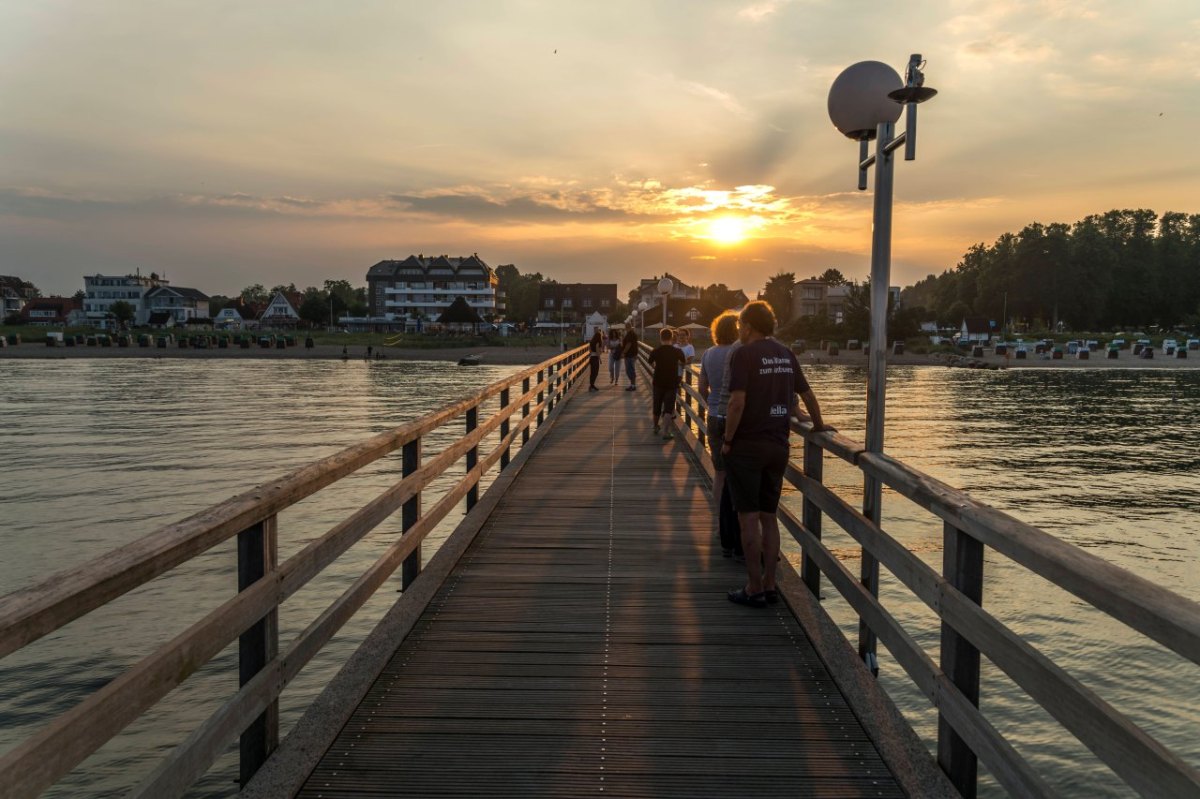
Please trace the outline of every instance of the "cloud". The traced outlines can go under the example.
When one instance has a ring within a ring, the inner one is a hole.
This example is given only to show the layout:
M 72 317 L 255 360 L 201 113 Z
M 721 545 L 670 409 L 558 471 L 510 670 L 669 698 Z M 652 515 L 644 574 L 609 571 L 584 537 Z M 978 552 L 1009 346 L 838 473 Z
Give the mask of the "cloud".
M 636 215 L 628 210 L 602 205 L 599 192 L 579 192 L 569 195 L 558 192 L 550 192 L 539 196 L 520 196 L 499 200 L 477 193 L 390 194 L 387 198 L 404 210 L 422 214 L 450 217 L 471 221 L 502 221 L 551 222 L 589 220 L 614 220 L 627 219 Z
M 698 96 L 715 100 L 728 111 L 739 116 L 749 116 L 747 109 L 732 95 L 719 89 L 695 81 L 684 81 L 682 85 L 691 93 Z
M 760 2 L 756 2 L 739 10 L 738 17 L 756 23 L 761 22 L 776 13 L 782 8 L 795 0 L 760 0 Z

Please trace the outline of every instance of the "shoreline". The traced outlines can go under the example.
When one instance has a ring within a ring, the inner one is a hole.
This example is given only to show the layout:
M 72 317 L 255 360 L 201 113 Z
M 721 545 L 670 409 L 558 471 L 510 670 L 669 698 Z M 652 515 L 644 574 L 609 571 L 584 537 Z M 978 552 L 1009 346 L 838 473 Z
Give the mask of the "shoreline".
M 366 346 L 349 344 L 343 357 L 343 345 L 318 345 L 309 350 L 299 345 L 285 349 L 198 349 L 123 347 L 47 347 L 43 344 L 25 343 L 0 348 L 0 360 L 176 359 L 265 360 L 366 360 Z M 990 354 L 980 358 L 942 353 L 887 355 L 887 363 L 892 366 L 918 366 L 994 370 L 1059 369 L 1175 370 L 1200 369 L 1200 351 L 1190 358 L 1158 357 L 1147 360 L 1134 357 L 1131 351 L 1122 351 L 1119 360 L 1108 360 L 1101 352 L 1086 360 L 1065 357 L 1059 361 L 1035 356 L 1024 361 Z M 383 358 L 371 357 L 372 363 L 391 360 L 456 362 L 466 355 L 481 355 L 481 365 L 536 365 L 560 353 L 560 348 L 552 346 L 410 348 L 381 346 L 374 348 L 373 353 L 383 352 Z M 867 368 L 867 357 L 864 351 L 844 351 L 833 357 L 824 352 L 809 351 L 796 356 L 802 366 L 825 365 Z
M 346 345 L 346 356 L 341 345 L 316 345 L 310 350 L 301 345 L 283 349 L 252 347 L 248 349 L 181 349 L 176 346 L 164 349 L 139 347 L 48 347 L 43 343 L 25 343 L 0 348 L 0 360 L 56 360 L 115 359 L 170 359 L 189 360 L 208 359 L 233 360 L 335 360 L 366 361 L 366 345 Z M 373 348 L 373 355 L 382 352 L 383 358 L 372 357 L 370 361 L 384 363 L 390 360 L 415 361 L 446 361 L 455 362 L 468 355 L 482 355 L 481 365 L 534 365 L 561 353 L 560 348 L 542 346 L 414 348 L 379 346 Z

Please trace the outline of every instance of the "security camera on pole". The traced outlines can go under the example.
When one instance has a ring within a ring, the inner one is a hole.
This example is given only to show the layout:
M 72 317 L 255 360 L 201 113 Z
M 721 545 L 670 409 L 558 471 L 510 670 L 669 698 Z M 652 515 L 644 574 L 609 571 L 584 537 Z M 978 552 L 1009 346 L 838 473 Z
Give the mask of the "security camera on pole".
M 887 316 L 890 269 L 894 152 L 905 145 L 905 160 L 915 160 L 917 105 L 937 95 L 935 89 L 924 87 L 923 62 L 920 54 L 911 55 L 904 80 L 889 66 L 877 61 L 859 62 L 845 69 L 833 82 L 828 99 L 828 109 L 831 120 L 841 133 L 859 142 L 859 190 L 867 189 L 867 169 L 874 165 L 875 177 L 871 269 L 871 316 L 869 344 L 866 451 L 878 453 L 883 451 L 886 373 Z M 874 477 L 865 476 L 863 514 L 877 525 L 880 520 L 881 484 Z M 873 673 L 878 673 L 875 634 L 860 621 L 859 653 Z M 861 582 L 873 594 L 878 595 L 879 562 L 864 550 L 862 560 Z M 895 137 L 894 127 L 903 110 L 906 115 L 906 130 Z M 869 142 L 876 141 L 875 154 L 869 154 Z

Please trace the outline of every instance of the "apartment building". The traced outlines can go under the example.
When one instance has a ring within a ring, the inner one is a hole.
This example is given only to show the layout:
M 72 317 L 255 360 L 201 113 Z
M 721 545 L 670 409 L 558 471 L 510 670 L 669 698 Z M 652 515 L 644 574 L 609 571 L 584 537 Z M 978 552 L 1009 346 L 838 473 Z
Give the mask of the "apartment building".
M 617 284 L 584 284 L 542 283 L 539 288 L 538 312 L 537 317 L 538 321 L 575 323 L 597 312 L 606 317 L 615 311 L 617 304 Z
M 498 280 L 493 269 L 476 254 L 469 256 L 426 256 L 422 254 L 409 256 L 402 260 L 384 260 L 374 265 L 367 272 L 368 302 L 372 319 L 394 322 L 438 319 L 457 297 L 462 297 L 471 309 L 484 318 L 497 316 L 504 313 L 503 297 L 498 289 Z

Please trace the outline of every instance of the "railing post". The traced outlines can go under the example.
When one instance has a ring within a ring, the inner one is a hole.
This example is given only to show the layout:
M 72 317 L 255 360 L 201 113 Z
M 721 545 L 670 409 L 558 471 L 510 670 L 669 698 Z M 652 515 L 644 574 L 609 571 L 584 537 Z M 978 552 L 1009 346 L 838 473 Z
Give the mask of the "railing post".
M 469 409 L 466 413 L 466 434 L 470 434 L 477 428 L 478 412 L 478 406 Z M 466 454 L 466 469 L 468 473 L 476 467 L 478 462 L 478 446 L 470 448 Z M 478 500 L 478 481 L 467 491 L 466 502 L 467 511 L 472 510 Z
M 277 521 L 275 515 L 240 532 L 237 541 L 238 565 L 238 592 L 242 591 L 275 570 L 277 565 Z M 244 686 L 278 655 L 278 609 L 274 608 L 239 636 L 239 686 Z M 239 782 L 242 787 L 246 785 L 278 745 L 278 701 L 270 704 L 240 735 L 240 757 Z
M 820 446 L 805 439 L 803 460 L 804 474 L 817 483 L 823 482 L 823 451 Z M 816 539 L 821 540 L 822 515 L 817 505 L 805 496 L 802 506 L 802 524 Z M 801 579 L 818 601 L 820 597 L 820 570 L 814 560 L 805 552 L 801 567 Z
M 548 400 L 546 408 L 547 412 L 552 412 L 554 407 L 557 396 L 557 388 L 560 378 L 560 371 L 555 368 L 559 366 L 558 364 L 551 364 L 548 368 L 547 377 L 548 375 Z
M 499 397 L 500 410 L 502 413 L 507 411 L 509 406 L 510 398 L 509 387 L 501 390 Z M 499 433 L 502 441 L 507 438 L 510 432 L 510 426 L 509 417 L 505 417 L 500 426 Z M 506 445 L 504 450 L 501 454 L 500 461 L 500 469 L 502 470 L 509 465 L 510 457 L 510 448 Z
M 525 425 L 522 429 L 522 445 L 528 442 L 530 434 L 530 425 Z M 523 381 L 522 386 L 522 392 L 523 396 L 528 394 L 530 390 L 530 378 L 526 377 Z M 528 418 L 530 411 L 530 403 L 526 402 L 523 406 L 522 411 L 522 419 Z
M 539 370 L 537 373 L 537 378 L 539 389 L 537 396 L 537 401 L 539 408 L 537 419 L 537 424 L 540 429 L 544 421 L 545 409 L 541 407 L 545 397 L 545 388 L 541 386 L 545 378 L 545 370 Z
M 946 522 L 944 531 L 943 575 L 949 584 L 978 605 L 982 602 L 984 553 L 984 544 Z M 943 621 L 941 632 L 941 668 L 948 678 L 974 706 L 978 706 L 980 690 L 980 652 L 966 639 Z M 975 754 L 952 728 L 943 716 L 939 715 L 938 732 L 938 763 L 964 799 L 975 799 L 977 787 L 977 759 Z
M 416 472 L 421 466 L 422 452 L 421 439 L 417 438 L 403 445 L 402 452 L 402 475 L 406 477 Z M 403 561 L 401 575 L 401 591 L 406 590 L 422 571 L 422 545 L 418 543 L 417 548 Z M 417 523 L 421 515 L 421 494 L 419 492 L 402 505 L 401 512 L 402 533 L 407 531 Z

